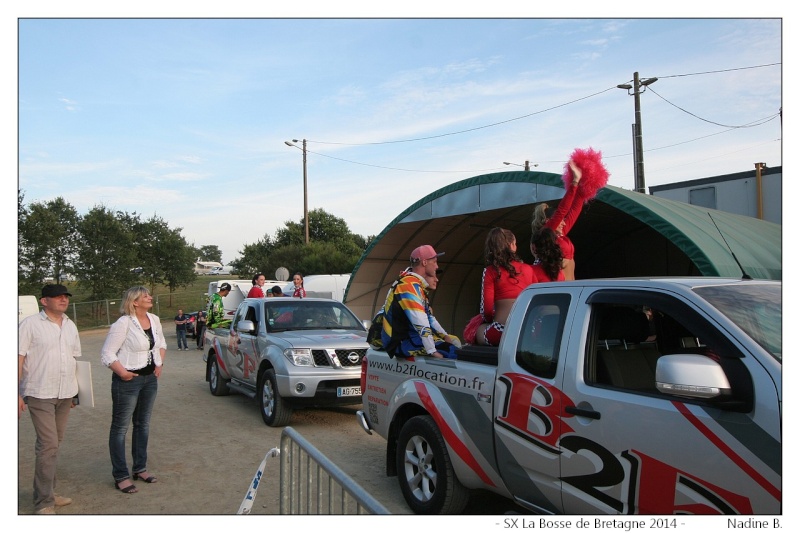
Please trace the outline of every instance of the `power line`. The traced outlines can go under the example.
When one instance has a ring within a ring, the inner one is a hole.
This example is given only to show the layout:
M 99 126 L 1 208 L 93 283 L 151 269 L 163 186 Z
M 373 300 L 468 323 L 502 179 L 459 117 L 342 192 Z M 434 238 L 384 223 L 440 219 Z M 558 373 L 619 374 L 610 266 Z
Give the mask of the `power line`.
M 430 136 L 390 141 L 355 143 L 307 140 L 308 143 L 351 146 L 368 146 L 423 141 L 477 131 L 524 119 L 575 103 L 592 98 L 618 87 L 614 86 L 579 98 L 520 116 L 490 124 L 462 130 Z M 728 129 L 724 131 L 673 144 L 646 150 L 644 151 L 649 152 L 685 144 L 741 128 L 760 126 L 776 118 L 780 113 L 739 126 L 733 126 L 717 123 L 703 118 L 690 112 L 671 102 L 656 92 L 651 86 L 647 88 L 661 99 L 680 110 L 700 120 Z M 424 170 L 400 168 L 369 164 L 336 157 L 309 150 L 308 153 L 348 163 L 380 169 L 407 172 L 432 173 L 442 173 L 457 172 L 466 173 L 487 172 L 497 170 L 503 170 L 503 166 L 486 169 L 456 170 Z M 773 63 L 761 65 L 674 75 L 658 76 L 659 79 L 704 75 L 775 66 L 782 63 Z M 608 158 L 625 157 L 630 156 L 631 153 L 603 157 Z M 565 161 L 541 161 L 562 163 Z
M 391 144 L 422 141 L 465 133 L 497 126 L 526 118 L 585 100 L 604 93 L 614 88 L 612 87 L 580 98 L 521 116 L 490 124 L 473 128 L 431 136 L 390 141 L 359 143 L 329 142 L 323 141 L 314 141 L 310 140 L 307 142 L 313 142 L 318 144 L 345 145 L 357 146 Z
M 741 125 L 727 125 L 712 121 L 701 117 L 679 106 L 665 98 L 657 92 L 650 86 L 649 90 L 664 101 L 683 112 L 699 120 L 722 127 L 734 129 L 754 127 L 754 126 L 758 126 L 772 120 L 780 114 L 776 113 L 767 117 L 760 119 Z

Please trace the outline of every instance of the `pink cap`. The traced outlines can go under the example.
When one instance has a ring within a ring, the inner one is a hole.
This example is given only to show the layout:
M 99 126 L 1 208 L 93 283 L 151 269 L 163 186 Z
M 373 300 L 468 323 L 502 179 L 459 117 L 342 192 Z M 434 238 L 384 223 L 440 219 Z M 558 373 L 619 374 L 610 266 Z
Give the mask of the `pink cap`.
M 445 252 L 437 253 L 432 246 L 428 245 L 422 245 L 413 250 L 410 257 L 411 262 L 414 263 L 418 262 L 422 260 L 428 260 L 444 255 Z

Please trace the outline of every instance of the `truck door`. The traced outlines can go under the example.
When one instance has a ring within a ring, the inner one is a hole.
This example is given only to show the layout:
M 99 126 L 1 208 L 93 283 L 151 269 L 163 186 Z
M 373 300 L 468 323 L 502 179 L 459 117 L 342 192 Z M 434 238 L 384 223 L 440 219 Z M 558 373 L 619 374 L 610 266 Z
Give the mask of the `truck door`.
M 500 361 L 495 389 L 495 440 L 498 469 L 509 491 L 523 505 L 547 513 L 562 513 L 559 449 L 559 440 L 563 431 L 560 413 L 573 404 L 556 386 L 560 374 L 559 363 L 564 348 L 562 340 L 571 299 L 570 294 L 563 293 L 536 294 L 525 309 L 527 300 L 524 294 L 520 296 L 507 323 L 500 347 Z
M 779 514 L 781 510 L 781 467 L 780 418 L 776 385 L 742 341 L 725 332 L 713 315 L 679 296 L 640 289 L 636 290 L 599 290 L 586 302 L 588 317 L 580 346 L 572 346 L 565 366 L 562 403 L 576 408 L 563 410 L 562 427 L 558 447 L 564 512 L 568 514 Z M 689 358 L 705 366 L 719 367 L 729 385 L 727 392 L 715 398 L 695 399 L 660 392 L 656 387 L 655 375 L 659 359 L 674 354 L 690 354 Z
M 239 306 L 235 315 L 229 345 L 229 352 L 235 360 L 236 377 L 255 386 L 257 378 L 258 346 L 258 337 L 260 313 L 257 305 L 245 302 Z M 253 327 L 243 327 L 248 323 Z

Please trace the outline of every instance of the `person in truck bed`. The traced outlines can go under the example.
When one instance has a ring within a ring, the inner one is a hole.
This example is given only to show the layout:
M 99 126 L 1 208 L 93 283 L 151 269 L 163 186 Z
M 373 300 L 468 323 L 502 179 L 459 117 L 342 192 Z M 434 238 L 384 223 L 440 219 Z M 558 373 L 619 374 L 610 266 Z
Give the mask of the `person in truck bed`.
M 383 347 L 390 356 L 408 357 L 423 356 L 456 359 L 455 351 L 460 345 L 460 339 L 447 333 L 432 314 L 426 290 L 430 286 L 425 277 L 435 277 L 438 267 L 438 257 L 444 253 L 437 253 L 431 245 L 423 245 L 413 251 L 410 258 L 411 266 L 405 270 L 389 292 L 384 307 L 381 336 Z
M 486 266 L 482 273 L 480 312 L 484 322 L 477 327 L 476 338 L 477 344 L 483 345 L 498 346 L 503 332 L 506 320 L 517 297 L 527 286 L 536 281 L 532 267 L 521 260 L 517 254 L 517 243 L 515 235 L 510 230 L 498 227 L 491 229 L 486 239 L 484 253 Z
M 207 328 L 211 329 L 222 328 L 226 328 L 230 326 L 231 320 L 225 318 L 225 312 L 223 300 L 230 292 L 232 287 L 229 283 L 225 282 L 220 287 L 218 292 L 211 296 L 207 320 Z

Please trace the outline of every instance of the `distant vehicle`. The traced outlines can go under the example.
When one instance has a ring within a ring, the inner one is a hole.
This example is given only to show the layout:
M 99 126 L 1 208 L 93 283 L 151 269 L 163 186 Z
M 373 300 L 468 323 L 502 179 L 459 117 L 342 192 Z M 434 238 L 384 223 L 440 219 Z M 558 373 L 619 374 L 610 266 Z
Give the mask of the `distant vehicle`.
M 228 275 L 233 273 L 232 267 L 228 266 L 221 266 L 217 267 L 213 267 L 208 273 L 210 275 Z
M 216 267 L 222 267 L 221 263 L 214 261 L 199 261 L 199 260 L 195 262 L 194 269 L 195 273 L 199 275 L 209 275 L 212 269 Z
M 197 335 L 197 316 L 198 312 L 191 312 L 185 313 L 189 321 L 185 325 L 186 335 L 190 338 L 195 339 Z
M 39 313 L 39 305 L 36 296 L 30 295 L 19 296 L 18 312 L 19 320 L 20 321 L 29 316 Z
M 137 267 L 130 269 L 130 271 L 135 274 L 141 274 L 144 272 L 144 268 L 142 267 Z
M 303 284 L 307 297 L 331 298 L 341 302 L 343 302 L 346 289 L 350 279 L 351 274 L 329 274 L 327 275 L 310 275 L 304 277 Z M 292 282 L 282 282 L 281 286 L 284 294 L 291 296 L 294 291 L 294 286 Z
M 204 341 L 209 350 L 203 355 L 206 366 L 205 378 L 213 395 L 224 396 L 233 391 L 246 395 L 258 403 L 264 423 L 273 427 L 284 426 L 288 423 L 293 410 L 301 407 L 357 404 L 361 402 L 361 360 L 367 349 L 365 325 L 342 303 L 331 299 L 278 297 L 274 298 L 247 298 L 240 303 L 229 329 L 206 329 Z

